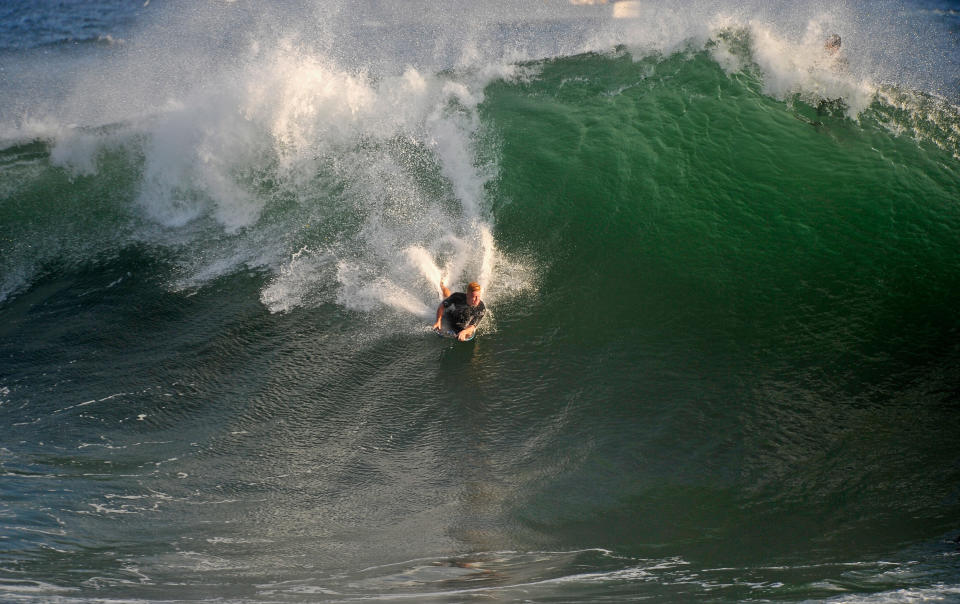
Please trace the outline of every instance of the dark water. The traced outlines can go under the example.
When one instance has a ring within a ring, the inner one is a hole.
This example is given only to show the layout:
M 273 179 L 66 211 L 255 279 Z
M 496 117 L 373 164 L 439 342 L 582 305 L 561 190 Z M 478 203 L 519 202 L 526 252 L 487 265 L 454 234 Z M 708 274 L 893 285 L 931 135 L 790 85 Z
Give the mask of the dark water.
M 956 91 L 958 8 L 948 3 L 799 5 L 643 4 L 451 7 L 224 3 L 147 3 L 18 3 L 0 15 L 0 601 L 174 601 L 314 602 L 355 600 L 592 602 L 657 601 L 960 602 L 960 410 L 960 256 L 960 121 Z M 475 340 L 462 345 L 430 334 L 440 276 L 457 287 L 479 279 L 490 312 Z M 821 41 L 833 30 L 844 34 L 842 55 L 827 55 Z

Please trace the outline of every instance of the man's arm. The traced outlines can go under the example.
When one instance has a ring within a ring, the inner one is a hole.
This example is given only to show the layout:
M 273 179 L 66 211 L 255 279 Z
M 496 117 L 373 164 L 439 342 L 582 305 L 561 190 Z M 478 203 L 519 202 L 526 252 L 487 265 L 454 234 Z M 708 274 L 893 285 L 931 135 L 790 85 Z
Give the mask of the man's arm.
M 481 308 L 478 313 L 471 318 L 469 325 L 458 333 L 458 339 L 461 341 L 465 341 L 473 336 L 477 328 L 485 313 L 485 308 Z
M 437 330 L 441 329 L 442 321 L 443 314 L 445 309 L 443 302 L 437 307 L 436 320 L 433 326 L 433 330 Z

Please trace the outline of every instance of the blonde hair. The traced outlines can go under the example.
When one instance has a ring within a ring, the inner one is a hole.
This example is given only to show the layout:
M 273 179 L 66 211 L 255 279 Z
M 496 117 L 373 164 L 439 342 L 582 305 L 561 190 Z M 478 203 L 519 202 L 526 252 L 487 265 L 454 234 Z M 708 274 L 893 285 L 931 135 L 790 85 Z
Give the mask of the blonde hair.
M 468 292 L 479 291 L 482 289 L 480 285 L 476 282 L 470 282 L 467 287 Z

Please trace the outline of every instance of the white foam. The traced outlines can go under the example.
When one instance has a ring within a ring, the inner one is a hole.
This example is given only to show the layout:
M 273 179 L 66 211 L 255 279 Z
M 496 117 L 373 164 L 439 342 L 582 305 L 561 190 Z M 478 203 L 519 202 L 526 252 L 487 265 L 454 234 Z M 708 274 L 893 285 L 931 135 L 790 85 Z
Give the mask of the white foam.
M 148 216 L 165 226 L 173 228 L 181 227 L 207 213 L 211 214 L 228 233 L 255 224 L 266 200 L 253 194 L 244 174 L 263 159 L 263 146 L 259 144 L 255 125 L 237 115 L 237 91 L 223 81 L 214 93 L 197 95 L 186 103 L 171 103 L 169 109 L 148 124 L 148 141 L 145 151 L 144 174 L 139 199 Z
M 441 270 L 436 264 L 434 259 L 427 250 L 419 246 L 410 246 L 405 251 L 408 261 L 419 269 L 421 273 L 428 283 L 437 285 L 437 292 L 442 298 L 442 290 L 439 286 L 443 280 L 443 276 Z
M 955 601 L 960 595 L 960 586 L 954 585 L 945 585 L 941 584 L 928 587 L 907 588 L 891 590 L 864 595 L 856 594 L 852 595 L 848 594 L 838 596 L 825 600 L 829 602 L 856 604 L 883 604 L 929 602 L 946 602 Z
M 832 21 L 827 16 L 819 15 L 811 19 L 801 39 L 790 41 L 762 23 L 751 23 L 752 58 L 762 71 L 765 92 L 777 98 L 785 99 L 796 93 L 810 100 L 843 98 L 851 116 L 856 116 L 869 106 L 876 93 L 878 86 L 858 76 L 851 66 L 848 58 L 842 49 L 837 53 L 831 53 L 824 49 L 824 42 L 831 32 L 824 24 Z
M 332 267 L 336 265 L 336 257 L 330 254 L 313 252 L 304 247 L 292 255 L 288 263 L 281 266 L 269 285 L 261 291 L 261 302 L 272 312 L 286 312 L 301 306 L 313 306 L 328 301 L 322 294 L 322 288 L 317 286 L 329 282 Z
M 48 115 L 42 117 L 27 115 L 16 122 L 0 122 L 0 150 L 4 150 L 14 145 L 33 140 L 55 140 L 66 131 L 67 127 L 52 116 Z
M 26 579 L 19 580 L 4 579 L 0 581 L 0 592 L 9 596 L 21 594 L 34 594 L 43 595 L 61 593 L 66 593 L 80 591 L 76 587 L 66 587 L 40 581 Z

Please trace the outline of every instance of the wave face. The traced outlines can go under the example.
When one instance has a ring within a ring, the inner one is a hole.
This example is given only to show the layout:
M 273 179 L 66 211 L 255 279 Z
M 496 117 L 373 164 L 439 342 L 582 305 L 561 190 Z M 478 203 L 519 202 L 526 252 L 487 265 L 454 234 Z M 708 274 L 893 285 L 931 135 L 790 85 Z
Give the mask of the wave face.
M 644 3 L 434 4 L 218 2 L 191 6 L 154 0 L 142 4 L 16 3 L 0 12 L 0 347 L 1 599 L 16 601 L 460 601 L 476 598 L 540 601 L 949 601 L 957 598 L 958 424 L 960 233 L 960 121 L 955 12 L 949 4 L 689 2 L 659 8 Z M 476 340 L 461 345 L 430 334 L 441 279 L 456 288 L 478 279 L 489 311 Z M 823 46 L 833 32 L 843 36 L 838 53 Z

